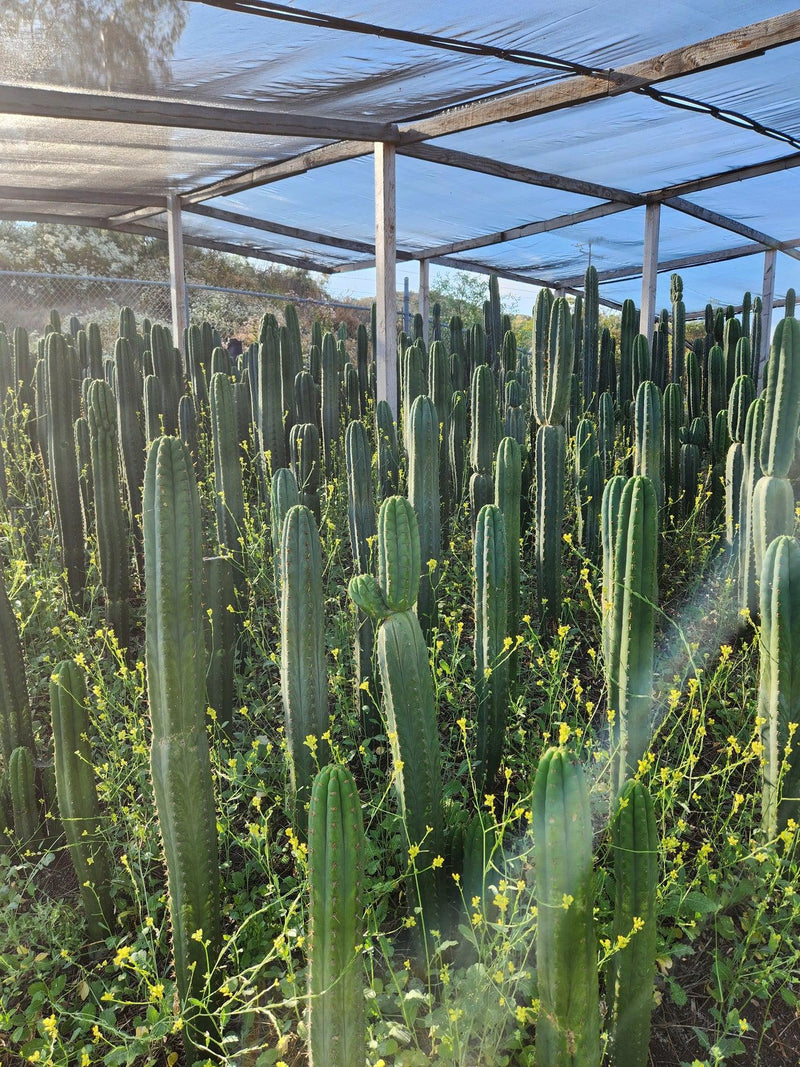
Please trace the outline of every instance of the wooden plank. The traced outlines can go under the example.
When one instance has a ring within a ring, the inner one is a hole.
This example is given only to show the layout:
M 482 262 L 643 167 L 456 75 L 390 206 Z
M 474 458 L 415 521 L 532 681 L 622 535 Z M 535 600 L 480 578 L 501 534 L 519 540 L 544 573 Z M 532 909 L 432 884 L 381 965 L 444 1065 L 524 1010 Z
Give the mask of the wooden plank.
M 713 225 L 730 231 L 769 248 L 781 249 L 781 241 L 751 227 L 680 197 L 672 197 L 661 202 L 667 206 Z M 800 252 L 792 248 L 783 248 L 784 253 L 794 258 L 800 259 Z
M 516 164 L 499 161 L 465 152 L 423 143 L 398 147 L 398 153 L 432 162 L 528 184 L 557 189 L 604 200 L 613 200 L 633 206 L 645 204 L 645 196 L 614 187 L 541 171 Z
M 760 391 L 763 384 L 763 369 L 769 355 L 770 346 L 772 337 L 772 318 L 774 303 L 775 269 L 776 265 L 776 252 L 773 248 L 765 251 L 762 288 L 761 335 L 761 346 L 759 354 L 757 381 L 757 386 Z
M 766 162 L 719 172 L 652 191 L 645 194 L 647 200 L 657 200 L 664 201 L 675 196 L 685 196 L 693 193 L 774 173 L 800 166 L 800 153 L 793 153 Z
M 202 204 L 191 204 L 183 207 L 187 212 L 240 226 L 264 231 L 328 246 L 357 252 L 374 253 L 374 246 L 370 243 L 336 237 L 332 235 L 304 229 Z
M 678 270 L 701 265 L 745 257 L 763 252 L 763 247 L 755 244 L 748 244 L 710 253 L 698 253 L 658 263 L 658 274 L 669 270 Z M 598 272 L 598 281 L 602 282 L 616 280 L 634 279 L 642 275 L 642 265 L 638 263 Z M 552 283 L 569 287 L 583 285 L 583 275 L 573 275 Z
M 396 365 L 397 331 L 396 264 L 395 252 L 396 234 L 395 155 L 394 145 L 376 142 L 374 149 L 376 288 L 376 345 L 377 401 L 386 400 L 395 419 L 399 420 Z
M 660 224 L 660 204 L 648 204 L 646 209 L 643 248 L 642 279 L 642 291 L 640 309 L 640 330 L 650 341 L 655 315 L 656 288 L 658 267 L 658 248 Z
M 429 261 L 426 259 L 419 259 L 418 311 L 422 319 L 423 329 L 423 338 L 427 346 L 429 339 L 430 294 Z
M 167 216 L 167 232 L 173 340 L 173 344 L 183 351 L 184 333 L 188 324 L 188 297 L 186 288 L 183 243 L 183 236 L 180 201 L 172 194 L 168 197 Z
M 791 12 L 748 25 L 596 76 L 575 76 L 542 86 L 477 101 L 461 107 L 443 110 L 425 118 L 399 124 L 401 144 L 443 136 L 501 121 L 516 120 L 616 95 L 666 80 L 670 80 L 761 54 L 767 50 L 800 40 L 800 10 Z
M 162 211 L 166 210 L 166 196 L 162 194 L 139 194 L 96 189 L 53 187 L 24 187 L 0 185 L 0 200 L 17 200 L 25 202 L 35 201 L 45 204 L 76 204 L 120 206 L 132 206 L 141 205 L 146 202 Z
M 118 123 L 187 129 L 333 140 L 345 139 L 372 142 L 378 139 L 395 141 L 399 133 L 395 125 L 358 119 L 341 119 L 334 116 L 275 111 L 256 107 L 244 108 L 192 103 L 184 100 L 170 98 L 112 94 L 77 90 L 46 89 L 5 83 L 0 85 L 0 113 L 24 116 Z

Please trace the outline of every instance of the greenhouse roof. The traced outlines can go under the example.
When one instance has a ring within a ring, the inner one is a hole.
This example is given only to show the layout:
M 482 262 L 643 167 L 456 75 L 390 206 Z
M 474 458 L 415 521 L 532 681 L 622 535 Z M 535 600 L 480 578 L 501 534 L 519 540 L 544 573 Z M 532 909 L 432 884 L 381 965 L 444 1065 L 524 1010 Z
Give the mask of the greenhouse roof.
M 185 241 L 329 273 L 364 268 L 375 261 L 374 143 L 392 144 L 396 152 L 396 257 L 496 273 L 512 279 L 576 291 L 589 258 L 599 272 L 602 296 L 609 304 L 640 295 L 646 206 L 660 203 L 658 307 L 668 303 L 669 272 L 681 270 L 687 309 L 700 308 L 707 299 L 736 304 L 745 290 L 761 291 L 765 250 L 776 250 L 775 299 L 797 278 L 800 243 L 797 166 L 800 162 L 800 11 L 773 0 L 755 5 L 738 0 L 664 0 L 657 8 L 624 0 L 559 0 L 559 4 L 504 5 L 490 14 L 479 0 L 391 5 L 384 0 L 340 0 L 307 9 L 260 0 L 7 0 L 0 35 L 0 154 L 0 217 L 90 224 L 167 237 L 167 196 L 180 199 Z

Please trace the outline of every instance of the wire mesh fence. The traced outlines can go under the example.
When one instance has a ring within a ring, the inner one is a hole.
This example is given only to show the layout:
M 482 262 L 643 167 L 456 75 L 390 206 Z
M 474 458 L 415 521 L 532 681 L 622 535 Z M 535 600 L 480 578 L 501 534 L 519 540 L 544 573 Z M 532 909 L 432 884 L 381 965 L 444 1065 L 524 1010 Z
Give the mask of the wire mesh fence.
M 65 329 L 73 315 L 82 323 L 95 322 L 99 325 L 104 345 L 110 347 L 117 336 L 120 306 L 131 307 L 138 319 L 148 318 L 153 322 L 171 324 L 171 302 L 170 287 L 168 281 L 2 270 L 0 274 L 0 320 L 10 327 L 21 326 L 34 333 L 41 332 L 49 320 L 52 309 L 58 311 Z M 192 321 L 209 321 L 225 336 L 235 335 L 247 342 L 257 337 L 259 319 L 264 313 L 271 312 L 282 321 L 283 310 L 289 301 L 297 306 L 302 329 L 309 329 L 314 318 L 319 318 L 328 329 L 344 321 L 351 336 L 360 323 L 369 324 L 370 306 L 282 294 L 188 283 L 187 290 L 189 316 Z

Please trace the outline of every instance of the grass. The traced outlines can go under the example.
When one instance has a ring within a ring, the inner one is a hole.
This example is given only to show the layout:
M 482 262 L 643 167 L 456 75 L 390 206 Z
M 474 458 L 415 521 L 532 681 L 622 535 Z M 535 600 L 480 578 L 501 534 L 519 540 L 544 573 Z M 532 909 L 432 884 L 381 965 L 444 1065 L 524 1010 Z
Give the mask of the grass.
M 367 1062 L 374 1067 L 531 1065 L 538 1008 L 535 966 L 536 913 L 531 848 L 530 789 L 538 758 L 549 744 L 566 744 L 579 755 L 590 778 L 594 827 L 598 969 L 619 947 L 611 939 L 614 887 L 607 832 L 608 734 L 599 628 L 600 572 L 571 539 L 573 497 L 568 490 L 561 622 L 552 638 L 538 632 L 530 535 L 522 543 L 523 621 L 505 654 L 518 658 L 503 770 L 490 790 L 476 796 L 470 533 L 465 510 L 450 528 L 438 589 L 440 619 L 430 643 L 442 747 L 449 870 L 456 907 L 452 927 L 424 937 L 409 891 L 416 869 L 396 807 L 386 735 L 363 736 L 361 707 L 373 694 L 355 685 L 354 612 L 344 592 L 350 567 L 345 479 L 340 476 L 324 490 L 322 519 L 331 743 L 334 758 L 350 766 L 359 786 L 368 838 L 366 932 L 362 952 L 368 1002 Z M 758 629 L 737 616 L 730 568 L 716 529 L 709 529 L 702 496 L 690 518 L 664 530 L 653 743 L 638 772 L 652 792 L 659 831 L 658 949 L 652 1054 L 654 1064 L 774 1064 L 799 1043 L 800 906 L 795 827 L 766 842 L 760 832 L 760 745 L 756 723 Z M 23 639 L 41 761 L 50 759 L 47 686 L 54 663 L 73 656 L 87 674 L 97 786 L 115 861 L 112 886 L 118 922 L 101 943 L 86 945 L 74 874 L 55 818 L 46 819 L 42 841 L 27 845 L 6 834 L 0 858 L 0 1063 L 183 1065 L 182 1022 L 171 966 L 165 878 L 148 767 L 148 726 L 140 590 L 134 594 L 132 654 L 125 656 L 104 624 L 101 596 L 92 593 L 81 614 L 67 607 L 40 465 L 11 419 L 3 443 L 9 486 L 30 508 L 23 521 L 7 502 L 0 515 L 4 577 Z M 243 542 L 249 591 L 238 638 L 234 726 L 225 735 L 209 715 L 223 894 L 224 945 L 219 959 L 209 959 L 208 995 L 216 995 L 228 1063 L 261 1067 L 305 1064 L 305 992 L 308 961 L 307 852 L 286 818 L 287 768 L 280 694 L 278 621 L 268 515 L 255 497 L 248 506 Z M 459 873 L 459 836 L 476 812 L 483 821 L 484 871 Z M 201 483 L 208 548 L 214 547 L 213 485 Z M 98 588 L 91 538 L 89 589 Z

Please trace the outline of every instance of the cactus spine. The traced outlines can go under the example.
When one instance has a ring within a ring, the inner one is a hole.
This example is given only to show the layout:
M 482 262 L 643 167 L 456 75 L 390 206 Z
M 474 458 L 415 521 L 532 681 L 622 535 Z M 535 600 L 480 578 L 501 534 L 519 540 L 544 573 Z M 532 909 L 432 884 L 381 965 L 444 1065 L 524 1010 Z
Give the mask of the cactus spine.
M 322 589 L 322 561 L 319 535 L 311 511 L 302 504 L 288 510 L 283 524 L 281 552 L 281 685 L 287 743 L 290 760 L 290 787 L 298 825 L 306 827 L 302 807 L 308 800 L 315 771 L 315 753 L 306 742 L 309 737 L 316 738 L 316 754 L 322 764 L 327 761 L 326 743 L 322 738 L 328 727 L 327 673 L 325 664 L 324 609 Z
M 109 891 L 110 877 L 110 862 L 108 850 L 100 832 L 101 816 L 96 790 L 92 756 L 88 738 L 90 726 L 84 677 L 77 664 L 71 660 L 64 660 L 56 668 L 50 680 L 50 700 L 53 734 L 56 785 L 60 817 L 80 889 L 90 937 L 94 941 L 100 940 L 113 923 L 113 908 Z
M 536 1034 L 536 1062 L 543 1067 L 600 1067 L 599 994 L 593 924 L 592 833 L 588 794 L 582 770 L 562 749 L 551 748 L 540 758 L 533 787 L 534 862 L 536 871 L 538 992 L 540 1005 Z
M 200 502 L 190 457 L 180 439 L 163 437 L 152 444 L 146 466 L 143 513 L 146 597 L 146 664 L 149 704 L 153 730 L 150 758 L 156 806 L 166 862 L 178 994 L 187 1011 L 190 997 L 202 997 L 207 969 L 215 962 L 221 943 L 216 820 L 206 724 L 205 651 L 202 614 L 202 563 Z M 190 1055 L 204 1031 L 217 1032 L 213 1017 L 198 1009 L 186 1019 L 185 1038 Z M 202 929 L 202 941 L 192 937 Z
M 365 837 L 357 789 L 351 773 L 341 765 L 328 765 L 319 772 L 313 783 L 309 815 L 309 887 L 310 897 L 309 1002 L 308 1011 L 309 1061 L 312 1067 L 351 1067 L 365 1058 L 364 980 L 359 951 L 363 936 Z

